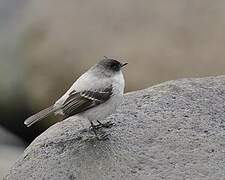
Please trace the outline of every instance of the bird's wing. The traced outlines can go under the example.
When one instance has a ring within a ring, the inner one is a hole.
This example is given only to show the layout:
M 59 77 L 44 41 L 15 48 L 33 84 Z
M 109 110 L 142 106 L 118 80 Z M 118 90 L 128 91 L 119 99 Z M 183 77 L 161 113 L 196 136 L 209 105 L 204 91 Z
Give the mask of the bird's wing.
M 70 93 L 68 97 L 64 102 L 62 106 L 62 110 L 65 116 L 67 117 L 72 116 L 79 113 L 83 112 L 87 110 L 105 102 L 111 97 L 112 93 L 112 85 L 111 85 L 104 89 L 92 90 L 87 90 L 79 92 L 73 91 Z

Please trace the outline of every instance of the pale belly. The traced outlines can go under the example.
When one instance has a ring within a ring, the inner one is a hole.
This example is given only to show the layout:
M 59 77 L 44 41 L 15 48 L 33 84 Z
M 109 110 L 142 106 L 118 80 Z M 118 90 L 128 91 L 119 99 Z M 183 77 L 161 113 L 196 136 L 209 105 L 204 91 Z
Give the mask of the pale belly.
M 83 117 L 82 118 L 88 119 L 90 122 L 96 123 L 97 120 L 100 121 L 104 119 L 110 115 L 115 112 L 115 111 L 119 106 L 122 103 L 123 99 L 123 95 L 116 95 L 118 96 L 113 96 L 106 102 L 95 107 L 85 111 L 85 112 L 76 115 Z

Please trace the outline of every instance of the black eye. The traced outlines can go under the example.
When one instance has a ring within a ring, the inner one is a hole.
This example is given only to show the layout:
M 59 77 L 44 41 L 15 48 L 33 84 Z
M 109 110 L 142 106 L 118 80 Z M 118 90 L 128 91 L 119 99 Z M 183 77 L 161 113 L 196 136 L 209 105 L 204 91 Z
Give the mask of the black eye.
M 112 64 L 111 66 L 112 70 L 117 71 L 121 70 L 120 69 L 120 67 L 116 64 Z

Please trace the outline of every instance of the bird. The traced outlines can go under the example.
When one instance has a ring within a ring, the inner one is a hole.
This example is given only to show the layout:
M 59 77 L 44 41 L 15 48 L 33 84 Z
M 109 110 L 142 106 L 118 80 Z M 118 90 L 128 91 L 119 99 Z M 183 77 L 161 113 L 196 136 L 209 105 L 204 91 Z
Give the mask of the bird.
M 103 59 L 93 66 L 78 78 L 66 92 L 63 96 L 58 99 L 54 104 L 43 110 L 33 115 L 25 120 L 24 124 L 28 127 L 41 120 L 53 113 L 56 115 L 62 115 L 65 120 L 70 117 L 77 116 L 89 120 L 90 124 L 90 128 L 92 128 L 96 136 L 97 134 L 96 129 L 102 126 L 106 127 L 111 125 L 111 123 L 105 124 L 101 123 L 101 121 L 113 113 L 119 106 L 123 101 L 124 90 L 125 86 L 125 82 L 124 77 L 121 69 L 129 63 L 121 63 L 120 61 L 110 58 L 104 56 L 104 59 Z

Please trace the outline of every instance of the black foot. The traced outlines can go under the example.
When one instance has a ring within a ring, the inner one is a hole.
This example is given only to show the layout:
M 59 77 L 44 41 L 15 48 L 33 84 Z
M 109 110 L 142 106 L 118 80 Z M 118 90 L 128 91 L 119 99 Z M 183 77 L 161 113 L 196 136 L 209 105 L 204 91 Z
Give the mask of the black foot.
M 98 126 L 106 128 L 109 128 L 113 126 L 115 124 L 113 123 L 110 121 L 109 121 L 105 123 L 101 123 L 101 122 L 97 120 L 98 124 L 99 122 Z
M 110 122 L 108 122 L 104 123 L 104 124 L 98 121 L 96 122 L 100 123 L 98 125 L 94 125 L 92 121 L 91 123 L 90 130 L 91 130 L 93 131 L 95 135 L 98 140 L 107 140 L 109 135 L 109 134 L 104 133 L 102 132 L 98 133 L 98 129 L 102 128 L 103 127 L 108 128 L 112 126 L 114 124 Z
M 91 122 L 90 130 L 92 130 L 94 132 L 95 136 L 98 136 L 97 131 L 99 129 L 95 124 L 94 126 L 93 122 Z
M 99 140 L 108 140 L 109 138 L 109 134 L 103 133 L 100 134 L 95 137 Z

